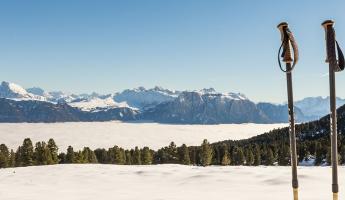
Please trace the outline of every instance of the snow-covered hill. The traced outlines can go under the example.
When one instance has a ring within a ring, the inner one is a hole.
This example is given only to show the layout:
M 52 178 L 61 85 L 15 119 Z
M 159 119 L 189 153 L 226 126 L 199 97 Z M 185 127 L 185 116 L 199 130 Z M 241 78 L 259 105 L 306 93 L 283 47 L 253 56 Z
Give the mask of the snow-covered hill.
M 132 200 L 136 199 L 147 200 L 207 200 L 211 199 L 220 200 L 225 199 L 248 200 L 292 200 L 291 175 L 290 167 L 272 167 L 261 166 L 257 167 L 233 166 L 221 167 L 217 166 L 204 167 L 173 165 L 129 166 L 90 164 L 66 164 L 60 165 L 42 166 L 0 169 L 0 200 L 46 200 L 48 196 L 50 200 L 75 200 L 79 199 L 86 200 Z M 299 167 L 300 200 L 319 200 L 332 199 L 331 186 L 331 167 Z M 345 168 L 340 166 L 339 171 L 340 190 L 339 199 L 345 199 L 345 181 Z

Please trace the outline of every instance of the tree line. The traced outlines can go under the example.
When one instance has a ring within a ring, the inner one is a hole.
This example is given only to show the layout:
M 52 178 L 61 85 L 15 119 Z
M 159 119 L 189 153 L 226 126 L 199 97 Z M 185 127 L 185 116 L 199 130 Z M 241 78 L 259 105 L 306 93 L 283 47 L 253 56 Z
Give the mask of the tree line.
M 52 138 L 47 142 L 37 142 L 34 146 L 30 139 L 26 138 L 16 151 L 9 150 L 5 144 L 0 144 L 0 168 L 58 164 L 77 163 L 94 163 L 126 165 L 176 164 L 205 166 L 212 165 L 246 165 L 250 166 L 267 165 L 279 165 L 284 166 L 290 164 L 290 152 L 288 139 L 284 137 L 284 129 L 271 132 L 266 136 L 262 135 L 251 139 L 235 141 L 224 141 L 211 144 L 205 139 L 200 146 L 188 146 L 184 144 L 178 147 L 173 141 L 167 146 L 157 150 L 153 150 L 148 147 L 140 148 L 126 149 L 116 146 L 107 149 L 101 148 L 93 150 L 88 147 L 76 151 L 70 145 L 65 152 L 58 153 L 58 147 Z M 298 157 L 300 162 L 313 159 L 315 165 L 322 165 L 330 163 L 330 146 L 328 137 L 321 137 L 315 140 L 300 141 L 298 145 Z M 345 145 L 339 145 L 339 156 L 341 165 L 345 163 Z M 344 144 L 345 138 L 340 134 L 340 144 Z M 269 139 L 276 137 L 273 141 Z

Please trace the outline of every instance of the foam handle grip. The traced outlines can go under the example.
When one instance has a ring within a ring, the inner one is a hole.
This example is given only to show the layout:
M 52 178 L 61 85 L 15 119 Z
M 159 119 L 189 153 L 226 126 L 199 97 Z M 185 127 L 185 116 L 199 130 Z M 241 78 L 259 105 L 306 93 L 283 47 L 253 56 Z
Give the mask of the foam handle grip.
M 333 27 L 334 23 L 335 22 L 331 20 L 327 20 L 323 22 L 322 25 L 323 26 L 325 31 L 326 49 L 326 63 L 332 62 L 334 62 L 330 64 L 337 64 L 336 62 L 335 47 L 335 35 Z
M 283 62 L 288 63 L 292 63 L 293 59 L 292 60 L 291 50 L 288 32 L 288 24 L 286 22 L 282 22 L 277 26 L 281 33 L 281 39 L 283 46 Z

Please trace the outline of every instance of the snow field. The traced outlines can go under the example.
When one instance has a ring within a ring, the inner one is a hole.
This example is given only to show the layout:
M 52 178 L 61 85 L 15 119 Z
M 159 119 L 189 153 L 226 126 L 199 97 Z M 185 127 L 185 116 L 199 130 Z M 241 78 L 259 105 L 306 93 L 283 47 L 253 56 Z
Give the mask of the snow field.
M 175 165 L 129 166 L 90 164 L 69 164 L 64 165 L 42 166 L 0 169 L 0 199 L 5 200 L 91 200 L 138 200 L 206 200 L 213 199 L 220 200 L 225 199 L 248 200 L 292 200 L 290 167 L 266 167 L 262 166 L 256 167 L 233 166 L 227 167 L 212 166 L 208 167 L 202 167 Z M 320 200 L 331 199 L 331 167 L 299 167 L 300 199 L 307 200 Z M 339 171 L 340 190 L 339 199 L 345 199 L 345 184 L 345 168 L 340 166 Z

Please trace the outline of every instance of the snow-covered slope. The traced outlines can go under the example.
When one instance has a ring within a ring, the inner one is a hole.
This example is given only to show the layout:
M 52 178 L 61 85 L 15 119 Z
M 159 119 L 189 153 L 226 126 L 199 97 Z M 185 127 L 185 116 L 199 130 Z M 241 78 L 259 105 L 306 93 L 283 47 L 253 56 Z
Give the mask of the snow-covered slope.
M 111 95 L 102 98 L 98 97 L 85 98 L 76 100 L 69 103 L 70 106 L 79 108 L 80 109 L 84 111 L 95 111 L 106 110 L 111 108 L 115 108 L 130 107 L 126 102 L 121 102 L 119 103 L 114 101 L 113 96 Z
M 124 91 L 120 93 L 116 93 L 114 96 L 114 100 L 118 102 L 127 102 L 128 105 L 142 110 L 143 109 L 157 105 L 164 102 L 171 101 L 177 97 L 180 93 L 179 91 L 173 91 L 161 88 L 162 87 L 155 87 L 151 89 L 146 89 L 143 87 L 139 87 L 139 88 L 124 90 Z
M 248 99 L 244 94 L 240 93 L 235 93 L 231 92 L 227 93 L 222 93 L 218 92 L 213 88 L 205 88 L 198 91 L 192 91 L 199 93 L 201 95 L 215 96 L 219 96 L 224 100 L 248 100 Z
M 291 167 L 267 167 L 263 166 L 255 167 L 234 166 L 222 167 L 217 166 L 205 167 L 174 165 L 128 166 L 89 164 L 67 164 L 61 165 L 42 166 L 0 169 L 0 200 L 46 200 L 48 196 L 50 200 L 132 200 L 136 199 L 145 200 L 221 200 L 225 199 L 248 200 L 292 200 L 291 175 Z M 332 199 L 331 186 L 331 167 L 299 167 L 300 200 L 321 200 Z M 345 199 L 345 168 L 340 166 L 339 171 L 340 192 L 339 199 Z
M 46 100 L 44 97 L 27 92 L 25 89 L 18 85 L 13 83 L 3 81 L 0 86 L 0 97 L 3 98 L 8 98 L 18 100 L 38 100 L 42 101 Z

